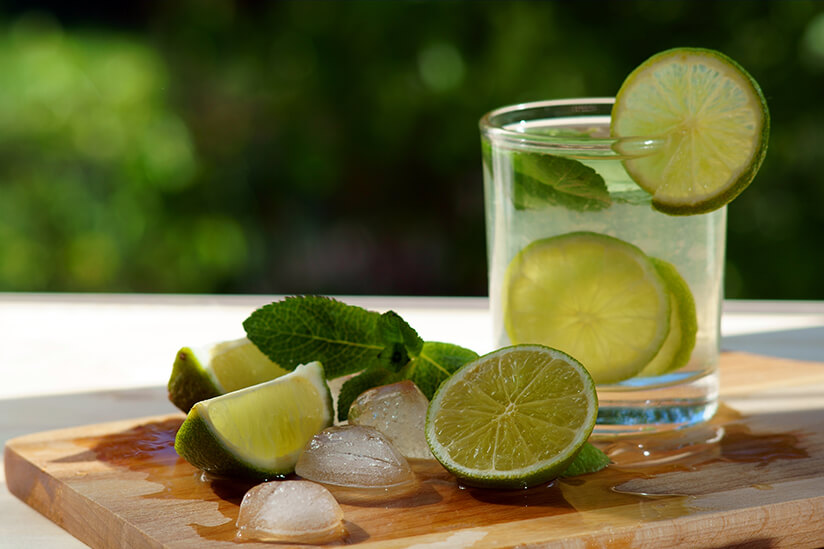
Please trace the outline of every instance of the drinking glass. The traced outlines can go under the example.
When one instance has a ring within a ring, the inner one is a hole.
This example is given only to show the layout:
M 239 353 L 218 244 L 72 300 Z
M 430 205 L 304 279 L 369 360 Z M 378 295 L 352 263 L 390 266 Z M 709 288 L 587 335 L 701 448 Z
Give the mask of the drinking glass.
M 482 144 L 490 302 L 495 343 L 500 347 L 514 343 L 542 343 L 564 351 L 564 341 L 511 341 L 505 325 L 506 272 L 513 259 L 530 244 L 549 237 L 584 231 L 614 237 L 634 245 L 649 257 L 661 259 L 674 266 L 694 297 L 697 326 L 695 344 L 687 363 L 683 367 L 657 375 L 641 374 L 619 381 L 598 385 L 599 411 L 595 435 L 611 435 L 666 431 L 693 425 L 709 419 L 717 410 L 720 315 L 722 300 L 726 221 L 726 207 L 705 214 L 676 216 L 659 212 L 651 206 L 651 196 L 630 179 L 621 161 L 636 155 L 653 154 L 660 141 L 644 137 L 620 140 L 610 138 L 609 129 L 613 98 L 588 98 L 536 102 L 504 107 L 486 114 L 480 121 Z M 589 191 L 543 179 L 535 163 L 556 161 L 558 157 L 573 160 L 595 171 L 603 180 L 605 192 L 591 196 Z M 519 158 L 528 153 L 532 168 L 526 174 Z

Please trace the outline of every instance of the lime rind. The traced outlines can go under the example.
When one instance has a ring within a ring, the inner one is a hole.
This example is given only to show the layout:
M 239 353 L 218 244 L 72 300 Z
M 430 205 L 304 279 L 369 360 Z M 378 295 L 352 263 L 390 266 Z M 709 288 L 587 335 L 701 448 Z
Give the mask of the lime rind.
M 222 392 L 213 376 L 204 367 L 193 350 L 188 347 L 183 347 L 177 353 L 167 385 L 168 399 L 178 408 L 186 414 L 199 401 L 219 396 Z
M 665 282 L 669 291 L 672 308 L 670 320 L 670 331 L 660 351 L 638 375 L 644 377 L 662 375 L 680 369 L 688 363 L 695 345 L 698 326 L 695 302 L 689 286 L 675 267 L 670 263 L 657 258 L 651 257 L 652 262 Z
M 291 473 L 304 446 L 315 434 L 333 423 L 333 410 L 331 393 L 325 379 L 322 365 L 317 362 L 299 366 L 292 372 L 276 379 L 199 402 L 192 407 L 176 436 L 175 451 L 194 466 L 215 475 L 265 480 Z M 293 390 L 301 392 L 299 401 L 273 397 L 283 396 L 283 391 L 272 389 Z M 243 412 L 232 411 L 235 406 L 250 409 Z
M 586 369 L 578 361 L 561 351 L 540 345 L 517 345 L 497 350 L 465 365 L 443 383 L 429 405 L 426 424 L 426 437 L 432 453 L 439 462 L 466 485 L 491 488 L 514 489 L 534 486 L 554 479 L 566 470 L 590 436 L 597 418 L 597 396 L 594 382 Z M 541 441 L 537 448 L 534 441 Z
M 664 139 L 665 144 L 657 153 L 623 161 L 628 173 L 638 185 L 653 195 L 653 207 L 671 215 L 689 215 L 713 211 L 732 201 L 752 182 L 766 155 L 770 124 L 769 111 L 761 88 L 748 72 L 736 62 L 720 52 L 702 48 L 676 48 L 653 55 L 627 77 L 617 94 L 612 116 L 611 133 L 616 138 L 643 137 Z
M 524 248 L 511 262 L 506 272 L 503 289 L 504 326 L 512 344 L 536 343 L 563 350 L 582 362 L 598 384 L 616 383 L 634 376 L 659 352 L 669 332 L 670 302 L 666 285 L 648 257 L 637 246 L 611 236 L 589 232 L 573 232 L 536 241 Z

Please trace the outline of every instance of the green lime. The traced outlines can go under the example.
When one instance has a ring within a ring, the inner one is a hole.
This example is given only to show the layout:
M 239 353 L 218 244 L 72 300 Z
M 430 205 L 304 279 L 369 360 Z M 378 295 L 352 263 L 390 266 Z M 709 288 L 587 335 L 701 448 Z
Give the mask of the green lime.
M 279 475 L 291 473 L 304 446 L 314 435 L 332 424 L 333 412 L 331 395 L 320 362 L 299 366 L 292 372 L 275 379 L 196 403 L 176 435 L 175 450 L 194 466 L 215 475 L 259 479 L 269 479 Z
M 576 358 L 584 365 L 598 384 L 614 383 L 634 376 L 658 353 L 669 331 L 670 305 L 669 293 L 663 280 L 649 258 L 637 247 L 614 237 L 590 232 L 574 232 L 533 242 L 518 254 L 508 266 L 503 287 L 504 324 L 512 344 L 537 343 L 560 349 Z
M 655 258 L 650 258 L 664 281 L 670 293 L 671 312 L 669 333 L 657 355 L 651 361 L 638 375 L 643 376 L 652 376 L 661 375 L 678 369 L 686 365 L 689 360 L 696 341 L 697 325 L 697 318 L 694 298 L 688 284 L 673 265 L 665 261 Z
M 594 473 L 606 468 L 610 462 L 610 458 L 601 450 L 588 442 L 582 446 L 582 447 L 575 458 L 560 476 L 565 478 Z
M 184 347 L 178 351 L 168 385 L 169 400 L 185 413 L 197 402 L 279 377 L 287 372 L 262 353 L 252 342 L 245 338 L 228 341 L 201 348 Z
M 653 154 L 623 161 L 628 173 L 637 184 L 652 194 L 654 208 L 669 214 L 694 214 L 712 211 L 730 202 L 749 185 L 759 168 L 766 153 L 769 131 L 769 112 L 763 93 L 754 79 L 737 63 L 720 52 L 698 48 L 675 48 L 656 54 L 643 63 L 626 78 L 617 95 L 612 113 L 611 132 L 615 138 L 645 138 L 662 140 L 662 146 Z
M 563 473 L 590 436 L 596 421 L 598 405 L 595 386 L 586 369 L 577 361 L 563 352 L 539 345 L 523 345 L 503 348 L 481 357 L 463 366 L 440 386 L 428 408 L 426 426 L 426 438 L 432 453 L 443 466 L 467 485 L 502 488 L 523 488 L 547 482 Z

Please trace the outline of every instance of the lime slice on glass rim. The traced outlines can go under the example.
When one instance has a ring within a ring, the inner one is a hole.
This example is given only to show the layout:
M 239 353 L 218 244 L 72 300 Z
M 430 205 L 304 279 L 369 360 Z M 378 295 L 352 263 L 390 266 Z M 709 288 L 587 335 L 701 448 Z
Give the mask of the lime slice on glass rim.
M 318 361 L 299 366 L 292 372 L 275 379 L 197 403 L 191 409 L 176 435 L 175 449 L 179 455 L 196 467 L 215 475 L 265 480 L 291 473 L 304 446 L 314 435 L 333 423 L 333 409 L 331 395 L 325 380 L 323 367 Z
M 463 366 L 442 384 L 431 401 L 427 413 L 426 436 L 430 449 L 438 461 L 466 485 L 493 488 L 515 489 L 533 486 L 552 480 L 564 472 L 587 441 L 595 425 L 598 406 L 595 386 L 586 369 L 576 360 L 563 352 L 540 345 L 522 345 L 503 348 L 481 357 Z
M 661 348 L 654 358 L 642 369 L 638 376 L 646 377 L 661 375 L 674 371 L 684 366 L 688 363 L 695 345 L 697 329 L 697 318 L 694 298 L 688 285 L 674 266 L 666 261 L 651 257 L 650 259 L 661 276 L 669 290 L 671 307 L 670 324 L 670 330 Z
M 178 351 L 167 387 L 169 400 L 184 412 L 188 412 L 195 403 L 239 389 L 274 379 L 288 372 L 273 362 L 245 337 L 236 340 L 226 341 L 203 347 L 183 347 Z
M 651 261 L 637 246 L 610 236 L 589 232 L 575 232 L 535 241 L 522 250 L 508 266 L 503 287 L 504 324 L 511 343 L 536 343 L 559 349 L 573 356 L 583 364 L 598 384 L 614 383 L 633 377 L 658 353 L 669 331 L 671 306 L 668 288 Z
M 620 140 L 615 146 L 619 153 L 623 138 L 641 138 L 661 141 L 660 147 L 653 154 L 624 160 L 625 169 L 638 185 L 653 195 L 653 206 L 664 213 L 682 215 L 704 213 L 720 208 L 738 196 L 752 181 L 766 154 L 769 131 L 769 113 L 765 98 L 758 84 L 739 64 L 720 52 L 699 48 L 675 48 L 654 55 L 629 74 L 617 94 L 612 112 L 611 134 Z

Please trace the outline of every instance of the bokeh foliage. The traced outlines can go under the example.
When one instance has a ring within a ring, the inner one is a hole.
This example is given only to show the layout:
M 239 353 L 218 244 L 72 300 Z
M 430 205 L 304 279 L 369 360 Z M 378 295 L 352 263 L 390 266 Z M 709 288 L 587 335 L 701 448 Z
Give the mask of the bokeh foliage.
M 824 299 L 820 236 L 824 231 L 824 178 L 821 167 L 824 138 L 824 3 L 811 1 L 419 2 L 202 2 L 191 0 L 130 5 L 41 3 L 0 7 L 0 290 L 479 295 L 487 293 L 478 118 L 492 108 L 516 102 L 561 97 L 614 95 L 626 73 L 654 52 L 683 44 L 720 49 L 738 61 L 760 81 L 771 108 L 773 130 L 767 160 L 753 185 L 729 207 L 727 297 Z

